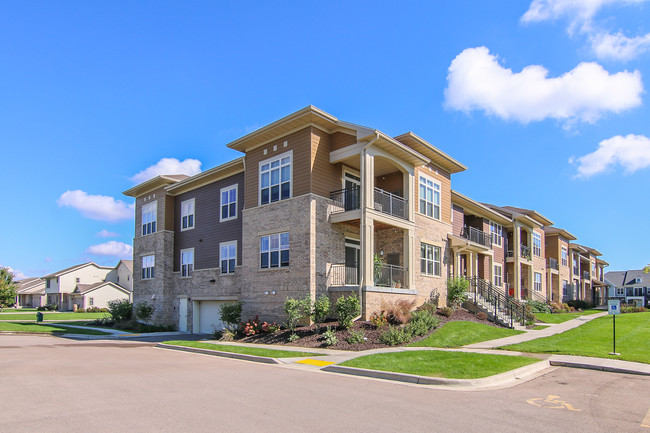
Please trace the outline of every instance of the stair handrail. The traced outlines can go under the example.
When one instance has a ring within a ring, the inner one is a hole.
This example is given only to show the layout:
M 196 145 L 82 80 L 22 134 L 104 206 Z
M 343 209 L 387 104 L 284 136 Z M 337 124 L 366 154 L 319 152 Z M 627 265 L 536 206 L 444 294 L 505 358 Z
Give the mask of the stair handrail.
M 525 305 L 519 302 L 514 298 L 506 294 L 495 285 L 488 281 L 475 276 L 469 278 L 470 288 L 470 294 L 474 295 L 473 302 L 478 306 L 478 296 L 481 296 L 489 306 L 488 311 L 492 310 L 495 320 L 498 318 L 499 310 L 506 312 L 510 320 L 510 327 L 513 328 L 515 321 L 520 322 L 523 327 L 532 315 L 527 310 Z

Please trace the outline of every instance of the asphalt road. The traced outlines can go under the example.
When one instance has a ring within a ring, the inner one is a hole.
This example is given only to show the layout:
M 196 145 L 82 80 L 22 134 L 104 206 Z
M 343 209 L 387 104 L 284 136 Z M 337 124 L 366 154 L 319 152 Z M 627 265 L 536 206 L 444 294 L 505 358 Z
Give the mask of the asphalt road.
M 149 343 L 114 341 L 76 341 L 53 337 L 2 335 L 0 341 L 0 432 L 256 432 L 502 432 L 650 432 L 642 423 L 650 423 L 650 378 L 646 377 L 564 368 L 556 368 L 533 380 L 505 389 L 459 392 L 321 372 L 309 367 L 267 365 L 155 348 Z

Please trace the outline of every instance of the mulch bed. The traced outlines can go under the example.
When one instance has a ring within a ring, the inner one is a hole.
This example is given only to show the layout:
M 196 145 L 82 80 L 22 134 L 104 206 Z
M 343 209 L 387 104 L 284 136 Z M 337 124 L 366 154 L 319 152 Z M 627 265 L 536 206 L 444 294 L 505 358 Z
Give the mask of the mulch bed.
M 311 348 L 324 348 L 340 350 L 359 351 L 389 347 L 379 341 L 379 336 L 386 328 L 376 328 L 372 323 L 368 322 L 356 321 L 351 331 L 363 331 L 366 339 L 363 343 L 354 344 L 350 344 L 345 340 L 351 332 L 337 328 L 338 322 L 332 322 L 326 323 L 321 326 L 321 333 L 325 331 L 329 325 L 333 329 L 337 329 L 336 336 L 338 340 L 336 344 L 329 346 L 325 346 L 321 340 L 321 335 L 315 333 L 315 325 L 297 328 L 296 333 L 300 338 L 293 342 L 289 342 L 288 338 L 291 332 L 288 330 L 282 330 L 269 334 L 260 334 L 247 337 L 237 340 L 239 342 L 266 344 Z M 481 320 L 475 315 L 463 309 L 457 309 L 452 313 L 451 317 L 446 317 L 441 315 L 437 315 L 441 320 L 440 326 L 451 321 L 468 321 L 486 324 L 492 326 L 499 326 L 487 320 Z M 412 341 L 418 341 L 424 337 L 417 337 Z

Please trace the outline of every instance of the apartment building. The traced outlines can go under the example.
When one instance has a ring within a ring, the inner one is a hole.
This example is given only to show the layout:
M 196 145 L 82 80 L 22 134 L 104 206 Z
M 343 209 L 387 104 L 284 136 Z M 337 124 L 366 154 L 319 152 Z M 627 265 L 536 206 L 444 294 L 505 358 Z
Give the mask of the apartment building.
M 550 295 L 549 299 L 553 302 L 566 302 L 574 298 L 575 288 L 573 285 L 572 262 L 570 254 L 570 242 L 577 239 L 574 235 L 563 229 L 555 227 L 545 227 L 544 229 L 546 242 L 545 247 L 545 251 L 547 259 L 547 290 Z
M 605 303 L 607 296 L 605 287 L 607 286 L 604 280 L 604 267 L 608 266 L 608 263 L 601 259 L 602 253 L 595 249 L 572 242 L 569 246 L 572 258 L 571 276 L 575 290 L 572 295 L 572 299 L 580 299 L 600 305 Z

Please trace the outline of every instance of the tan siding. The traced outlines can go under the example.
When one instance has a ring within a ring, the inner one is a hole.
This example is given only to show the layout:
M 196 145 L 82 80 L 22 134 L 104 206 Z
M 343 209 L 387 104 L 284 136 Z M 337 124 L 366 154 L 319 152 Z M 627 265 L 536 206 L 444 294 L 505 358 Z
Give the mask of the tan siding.
M 452 222 L 453 230 L 453 234 L 460 237 L 464 224 L 464 211 L 462 207 L 453 204 L 453 224 Z M 417 201 L 416 204 L 417 207 Z
M 336 132 L 332 134 L 331 133 L 330 151 L 338 150 L 354 144 L 357 142 L 356 136 L 340 132 Z
M 391 173 L 375 178 L 375 186 L 384 190 L 391 193 L 400 192 L 401 195 L 404 188 L 403 173 L 399 171 Z
M 336 133 L 331 135 L 324 132 L 317 128 L 311 127 L 311 168 L 312 172 L 311 181 L 311 192 L 329 198 L 330 192 L 341 189 L 341 184 L 342 169 L 341 164 L 331 164 L 329 160 L 330 146 L 333 135 L 341 133 Z
M 168 230 L 166 221 L 169 219 L 168 212 L 166 211 L 167 201 L 164 188 L 161 187 L 147 194 L 136 198 L 135 221 L 135 236 L 138 237 L 142 236 L 142 206 L 155 200 L 157 200 L 157 219 L 156 223 L 157 231 Z M 173 207 L 172 205 L 171 214 L 171 224 L 173 224 Z
M 430 171 L 426 166 L 416 168 L 415 175 L 415 181 L 413 198 L 415 201 L 415 209 L 417 213 L 419 210 L 419 174 L 423 174 L 432 178 L 439 182 L 441 187 L 441 221 L 448 223 L 451 223 L 451 183 L 450 174 L 441 169 L 434 166 L 433 165 Z

